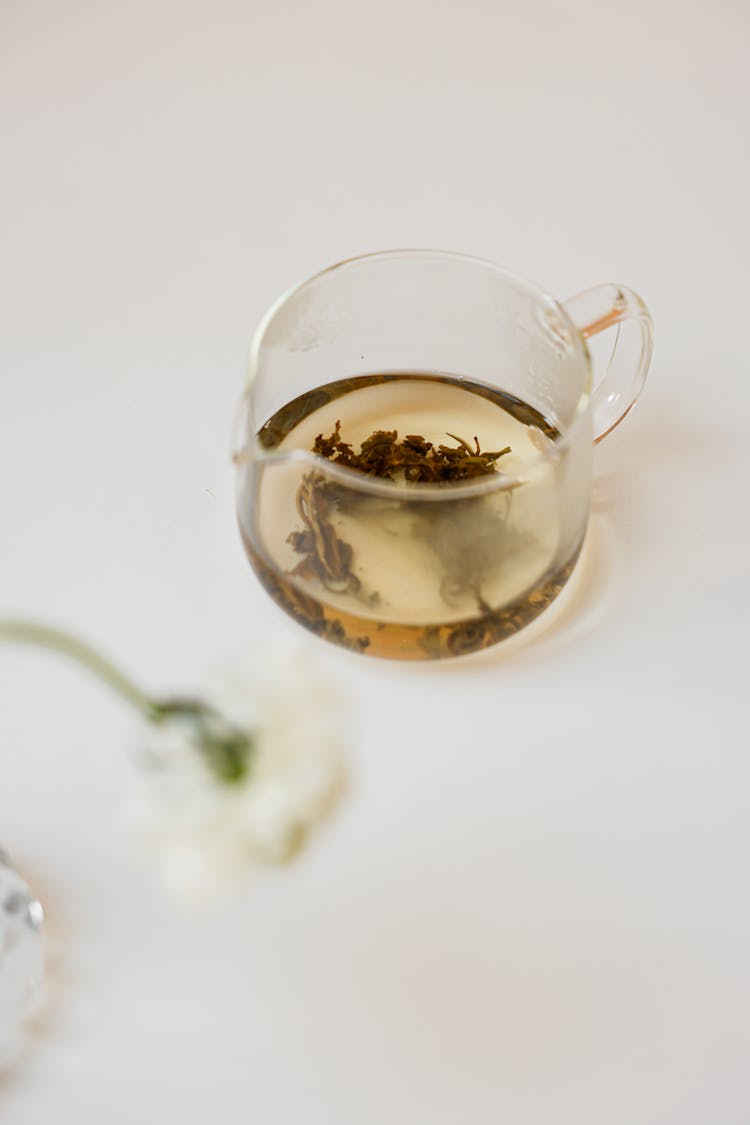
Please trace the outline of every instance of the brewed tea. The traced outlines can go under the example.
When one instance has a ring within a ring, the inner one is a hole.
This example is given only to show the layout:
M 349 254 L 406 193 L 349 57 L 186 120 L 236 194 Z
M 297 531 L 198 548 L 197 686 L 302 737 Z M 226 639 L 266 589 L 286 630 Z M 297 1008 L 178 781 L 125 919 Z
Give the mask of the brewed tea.
M 244 533 L 245 546 L 261 581 L 280 606 L 314 633 L 356 651 L 405 658 L 427 658 L 464 654 L 493 644 L 528 624 L 557 596 L 570 574 L 580 547 L 584 526 L 578 527 L 572 541 L 561 533 L 560 496 L 564 490 L 567 453 L 554 425 L 532 406 L 503 391 L 452 376 L 403 373 L 359 376 L 324 385 L 282 407 L 260 429 L 257 440 L 266 451 L 316 451 L 319 460 L 260 458 L 251 535 Z

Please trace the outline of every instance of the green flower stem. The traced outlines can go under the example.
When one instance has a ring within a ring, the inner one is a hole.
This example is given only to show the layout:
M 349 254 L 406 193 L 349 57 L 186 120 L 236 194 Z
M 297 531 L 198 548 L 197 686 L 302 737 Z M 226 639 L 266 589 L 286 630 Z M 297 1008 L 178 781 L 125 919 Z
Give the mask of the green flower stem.
M 138 685 L 95 649 L 67 632 L 21 619 L 0 619 L 0 642 L 23 644 L 58 652 L 86 669 L 137 710 L 149 721 L 160 721 L 159 705 L 141 690 Z
M 59 653 L 86 669 L 133 707 L 151 724 L 178 722 L 187 726 L 195 748 L 202 756 L 209 770 L 223 783 L 241 782 L 247 774 L 255 743 L 253 731 L 241 729 L 203 700 L 195 698 L 179 698 L 155 699 L 145 694 L 140 687 L 98 651 L 68 632 L 27 620 L 0 618 L 0 642 L 30 645 Z

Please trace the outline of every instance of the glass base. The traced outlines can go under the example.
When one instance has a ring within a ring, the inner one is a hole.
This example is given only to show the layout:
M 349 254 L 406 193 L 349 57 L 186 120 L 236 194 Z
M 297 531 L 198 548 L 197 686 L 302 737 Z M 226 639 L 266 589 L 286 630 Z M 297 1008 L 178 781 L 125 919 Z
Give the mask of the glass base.
M 246 551 L 260 582 L 276 603 L 298 623 L 317 636 L 354 652 L 383 658 L 406 660 L 427 660 L 457 657 L 486 649 L 511 637 L 530 624 L 558 597 L 571 575 L 581 550 L 581 542 L 565 563 L 557 567 L 522 597 L 498 609 L 489 609 L 483 614 L 461 621 L 438 625 L 421 625 L 381 622 L 335 609 L 302 592 L 283 574 L 266 564 L 243 535 Z

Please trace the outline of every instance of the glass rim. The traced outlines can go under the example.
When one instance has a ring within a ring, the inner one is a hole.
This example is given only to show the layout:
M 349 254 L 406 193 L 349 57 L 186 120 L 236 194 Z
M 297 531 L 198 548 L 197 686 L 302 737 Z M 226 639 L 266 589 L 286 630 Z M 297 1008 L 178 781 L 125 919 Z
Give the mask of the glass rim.
M 413 482 L 407 486 L 402 483 L 370 476 L 358 470 L 332 462 L 311 451 L 296 449 L 283 450 L 263 448 L 256 433 L 249 437 L 233 459 L 237 465 L 251 461 L 265 463 L 282 460 L 309 466 L 351 488 L 393 498 L 395 493 L 402 498 L 407 489 L 411 499 L 437 500 L 459 492 L 464 497 L 481 496 L 492 492 L 508 490 L 523 484 L 543 465 L 558 460 L 577 437 L 587 415 L 591 396 L 591 360 L 586 340 L 563 304 L 536 282 L 487 258 L 463 252 L 421 247 L 405 247 L 368 252 L 344 258 L 298 281 L 280 295 L 268 308 L 253 333 L 248 361 L 248 379 L 244 398 L 249 398 L 259 363 L 259 356 L 267 330 L 277 314 L 295 295 L 328 275 L 351 267 L 381 260 L 404 258 L 442 260 L 474 265 L 490 270 L 534 296 L 538 302 L 558 315 L 577 342 L 588 377 L 576 403 L 570 424 L 548 448 L 540 450 L 513 474 L 505 474 L 500 470 L 479 480 L 451 481 L 432 484 Z M 423 371 L 414 373 L 415 377 L 431 374 Z

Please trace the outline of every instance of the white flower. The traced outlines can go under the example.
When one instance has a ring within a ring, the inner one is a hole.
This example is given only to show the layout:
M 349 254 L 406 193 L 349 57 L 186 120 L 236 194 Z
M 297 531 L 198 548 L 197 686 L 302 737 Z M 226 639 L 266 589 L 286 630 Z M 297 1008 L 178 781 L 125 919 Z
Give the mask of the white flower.
M 149 731 L 147 744 L 139 758 L 138 783 L 132 810 L 141 830 L 160 855 L 165 878 L 174 890 L 193 899 L 219 898 L 238 884 L 252 867 L 281 864 L 292 858 L 333 808 L 345 788 L 348 770 L 341 724 L 341 702 L 315 670 L 305 645 L 264 654 L 264 669 L 253 677 L 225 674 L 201 692 L 201 703 L 213 708 L 208 726 L 189 708 L 179 709 Z M 214 748 L 230 745 L 233 756 L 214 758 Z M 219 776 L 227 762 L 231 780 Z

